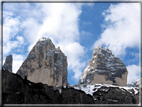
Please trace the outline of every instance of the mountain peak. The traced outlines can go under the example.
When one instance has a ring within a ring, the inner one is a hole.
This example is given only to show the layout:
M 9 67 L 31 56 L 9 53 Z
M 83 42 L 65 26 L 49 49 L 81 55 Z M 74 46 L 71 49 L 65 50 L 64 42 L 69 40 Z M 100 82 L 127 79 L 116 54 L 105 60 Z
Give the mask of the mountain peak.
M 124 64 L 119 58 L 115 57 L 112 53 L 112 51 L 107 48 L 104 48 L 100 45 L 99 47 L 94 49 L 92 56 L 92 58 L 89 62 L 85 69 L 84 70 L 80 78 L 79 83 L 80 84 L 93 84 L 98 83 L 111 84 L 115 85 L 126 86 L 127 84 L 127 76 L 128 72 Z
M 36 44 L 30 52 L 28 56 L 21 66 L 17 73 L 18 74 L 23 78 L 26 76 L 27 76 L 27 79 L 33 82 L 37 83 L 39 82 L 53 86 L 56 85 L 60 86 L 62 85 L 66 85 L 68 83 L 67 80 L 67 58 L 64 54 L 60 49 L 59 47 L 57 48 L 54 47 L 56 46 L 52 43 L 51 39 L 42 37 L 44 38 L 39 39 Z
M 102 45 L 99 45 L 98 48 L 102 48 Z
M 44 45 L 49 46 L 51 46 L 49 47 L 55 48 L 55 46 L 52 42 L 51 39 L 43 37 L 37 41 L 36 46 L 41 47 L 46 46 Z
M 114 57 L 114 55 L 113 55 L 111 50 L 110 50 L 106 47 L 102 47 L 100 44 L 99 47 L 94 49 L 92 56 L 93 57 L 94 57 L 98 54 L 102 55 L 103 56 L 110 57 Z
M 51 39 L 49 38 L 42 37 L 42 38 L 37 41 L 51 41 Z

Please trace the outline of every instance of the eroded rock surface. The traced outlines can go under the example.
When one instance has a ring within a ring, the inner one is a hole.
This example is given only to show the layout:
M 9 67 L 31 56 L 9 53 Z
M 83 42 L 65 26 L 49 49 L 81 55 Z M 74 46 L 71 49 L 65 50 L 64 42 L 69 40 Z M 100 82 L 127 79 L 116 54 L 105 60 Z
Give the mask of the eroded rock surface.
M 5 62 L 3 66 L 3 69 L 5 69 L 9 71 L 10 72 L 12 72 L 12 62 L 13 60 L 12 55 L 10 55 L 6 57 Z
M 64 54 L 60 49 L 59 47 L 57 48 L 55 48 L 54 44 L 52 42 L 49 38 L 43 38 L 39 40 L 30 52 L 28 56 L 20 68 L 17 72 L 22 78 L 26 78 L 24 77 L 27 76 L 27 79 L 33 82 L 37 83 L 39 82 L 50 85 L 51 86 L 55 86 L 55 85 L 59 86 L 63 85 L 67 85 L 67 58 Z
M 122 86 L 127 86 L 127 76 L 128 72 L 124 64 L 119 58 L 114 56 L 111 51 L 112 50 L 110 50 L 106 48 L 102 48 L 104 47 L 100 46 L 93 51 L 92 59 L 91 59 L 83 72 L 83 73 L 80 78 L 79 83 L 80 84 L 93 84 L 97 83 L 110 84 Z

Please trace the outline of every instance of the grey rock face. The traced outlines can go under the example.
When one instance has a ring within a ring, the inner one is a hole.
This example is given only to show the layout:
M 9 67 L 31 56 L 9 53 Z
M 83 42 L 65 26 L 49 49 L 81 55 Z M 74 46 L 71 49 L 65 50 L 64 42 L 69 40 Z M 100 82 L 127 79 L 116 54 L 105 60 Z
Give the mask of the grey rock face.
M 10 56 L 7 56 L 5 62 L 3 66 L 3 69 L 5 69 L 9 71 L 10 72 L 12 72 L 12 62 L 13 60 L 12 55 L 8 55 Z
M 36 83 L 40 82 L 46 84 L 54 86 L 55 85 L 59 85 L 59 86 L 63 85 L 67 85 L 67 58 L 64 54 L 60 49 L 61 48 L 55 48 L 54 44 L 52 42 L 49 38 L 43 38 L 39 40 L 30 52 L 28 56 L 20 68 L 17 72 L 17 74 L 19 74 L 23 79 L 26 75 L 27 77 L 27 79 L 31 81 Z
M 94 50 L 93 53 L 92 58 L 89 62 L 87 66 L 83 72 L 83 73 L 80 78 L 79 83 L 80 84 L 93 84 L 98 83 L 111 84 L 115 85 L 126 86 L 127 84 L 127 76 L 128 72 L 124 64 L 120 59 L 116 57 L 112 54 L 111 50 L 110 50 L 106 48 L 102 48 L 104 47 L 100 46 Z

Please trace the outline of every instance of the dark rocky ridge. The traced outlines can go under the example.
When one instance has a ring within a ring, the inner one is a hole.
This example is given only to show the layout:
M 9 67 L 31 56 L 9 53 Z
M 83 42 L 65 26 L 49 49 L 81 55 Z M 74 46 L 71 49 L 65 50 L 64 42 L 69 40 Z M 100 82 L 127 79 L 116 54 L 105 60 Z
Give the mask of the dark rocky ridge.
M 18 75 L 7 71 L 2 69 L 2 103 L 5 104 L 138 104 L 139 102 L 138 98 L 139 94 L 139 92 L 136 94 L 134 94 L 134 90 L 131 90 L 131 93 L 125 89 L 123 90 L 117 87 L 107 87 L 103 86 L 93 93 L 93 97 L 90 95 L 81 90 L 75 89 L 76 86 L 62 86 L 58 87 L 54 86 L 48 86 L 47 84 L 37 83 L 30 82 L 29 80 L 23 79 Z M 92 90 L 96 90 L 97 86 L 98 85 L 94 85 L 94 89 Z M 107 90 L 109 91 L 104 91 Z
M 64 89 L 63 87 L 59 87 L 62 89 L 62 94 L 60 94 L 58 90 L 54 89 L 54 87 L 52 86 L 48 86 L 47 84 L 37 83 L 30 82 L 29 80 L 23 79 L 18 75 L 16 74 L 11 73 L 6 70 L 2 70 L 2 100 L 3 104 L 79 104 L 77 103 L 81 104 L 85 103 L 86 104 L 90 104 L 94 101 L 92 97 L 88 95 L 83 92 L 73 89 L 74 88 Z

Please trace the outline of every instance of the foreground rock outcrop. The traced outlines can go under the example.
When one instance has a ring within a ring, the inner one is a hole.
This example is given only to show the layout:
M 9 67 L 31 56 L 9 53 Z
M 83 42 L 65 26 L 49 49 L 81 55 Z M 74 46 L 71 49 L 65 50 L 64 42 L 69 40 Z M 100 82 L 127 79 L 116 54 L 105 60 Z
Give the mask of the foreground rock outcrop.
M 68 84 L 67 77 L 67 58 L 64 54 L 60 49 L 59 47 L 57 48 L 55 48 L 54 44 L 52 42 L 49 38 L 43 38 L 39 40 L 30 52 L 28 56 L 21 66 L 17 72 L 17 74 L 21 76 L 24 80 L 25 77 L 27 77 L 27 79 L 35 83 L 41 82 L 42 83 L 47 84 L 51 86 L 57 86 L 66 85 Z
M 92 59 L 91 59 L 86 67 L 83 72 L 80 78 L 79 83 L 80 84 L 93 84 L 97 83 L 110 84 L 121 86 L 127 86 L 127 76 L 128 72 L 125 65 L 124 64 L 120 59 L 116 57 L 112 54 L 111 50 L 110 50 L 106 48 L 103 48 L 101 45 L 93 51 Z
M 10 55 L 6 57 L 5 62 L 3 66 L 3 69 L 6 69 L 10 72 L 12 72 L 12 62 L 13 60 L 12 55 Z
M 38 83 L 34 83 L 28 80 L 20 78 L 22 77 L 18 75 L 2 69 L 2 103 L 5 104 L 138 104 L 139 102 L 139 89 L 137 88 L 129 88 L 129 89 L 121 87 L 105 85 L 98 84 L 92 85 L 87 85 L 83 84 L 83 85 L 62 86 L 49 86 L 46 84 Z

